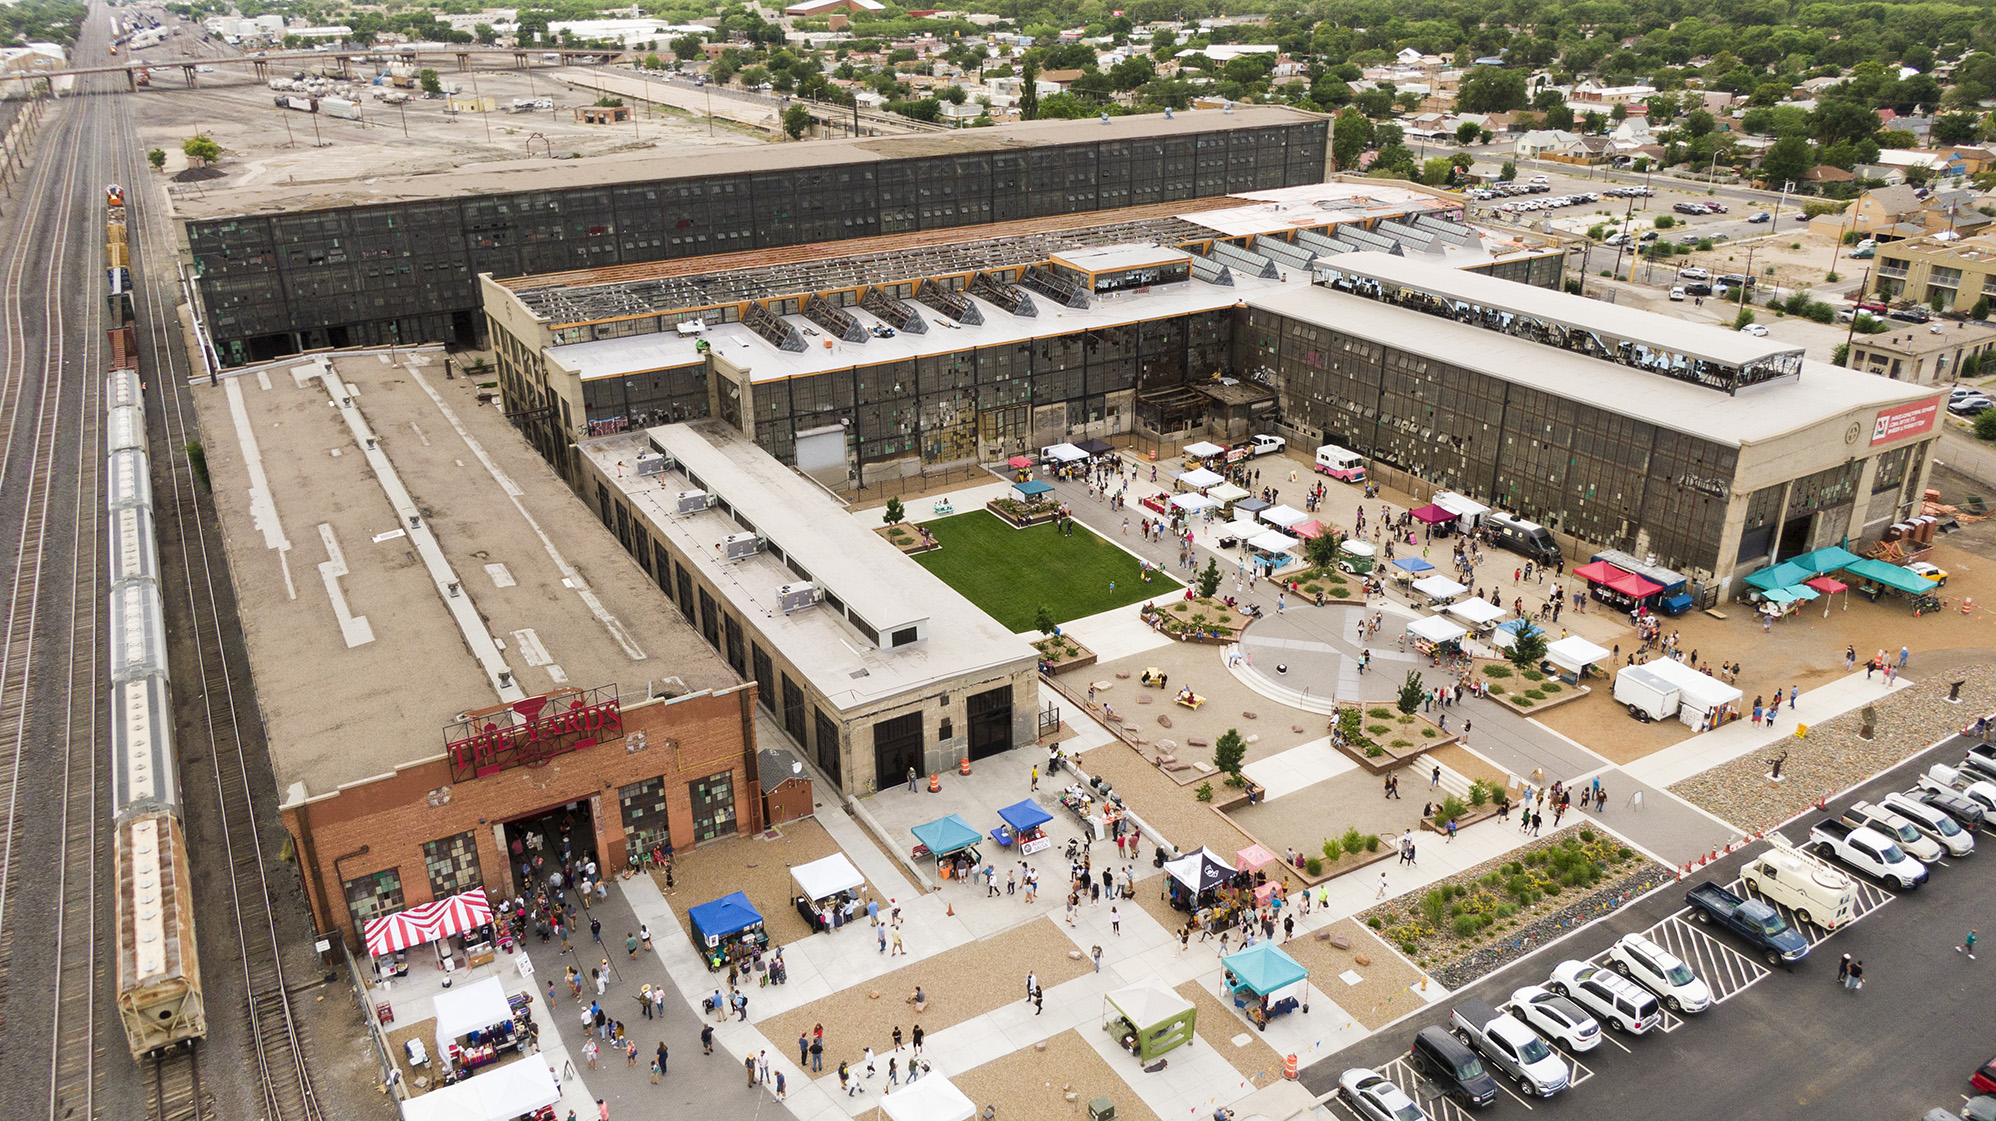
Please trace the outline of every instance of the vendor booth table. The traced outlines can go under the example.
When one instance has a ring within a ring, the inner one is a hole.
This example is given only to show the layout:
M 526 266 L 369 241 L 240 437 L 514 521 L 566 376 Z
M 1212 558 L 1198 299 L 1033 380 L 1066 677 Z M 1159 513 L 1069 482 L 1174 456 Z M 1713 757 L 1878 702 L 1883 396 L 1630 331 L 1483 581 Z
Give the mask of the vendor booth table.
M 1071 443 L 1059 443 L 1045 449 L 1044 456 L 1055 463 L 1066 464 L 1081 461 L 1089 458 L 1089 453 Z
M 864 877 L 843 853 L 835 854 L 792 868 L 791 877 L 799 889 L 794 901 L 800 914 L 816 932 L 824 932 L 841 924 L 832 916 L 835 909 L 842 911 L 840 918 L 851 919 L 850 908 L 864 884 Z
M 1412 585 L 1413 591 L 1425 597 L 1429 607 L 1439 609 L 1449 604 L 1456 597 L 1468 591 L 1467 587 L 1443 575 L 1433 574 L 1414 581 Z
M 1183 493 L 1170 497 L 1169 507 L 1191 514 L 1220 507 L 1222 503 L 1217 500 L 1198 493 Z
M 1190 490 L 1202 490 L 1225 482 L 1224 477 L 1203 467 L 1178 474 L 1176 478 L 1178 484 Z
M 1236 520 L 1219 528 L 1218 548 L 1231 549 L 1237 547 L 1266 531 L 1266 527 L 1237 512 Z
M 912 1082 L 879 1099 L 878 1109 L 891 1121 L 970 1121 L 978 1113 L 975 1104 L 945 1077 L 939 1074 L 932 1074 Z
M 1073 815 L 1078 825 L 1095 840 L 1107 839 L 1112 835 L 1122 816 L 1121 805 L 1108 799 L 1109 787 L 1103 787 L 1104 798 L 1099 800 L 1091 789 L 1077 782 L 1068 786 L 1057 796 L 1059 805 Z
M 513 1121 L 518 1118 L 534 1118 L 538 1121 L 552 1121 L 561 1094 L 553 1074 L 547 1064 L 536 1057 L 498 1067 L 473 1078 L 452 1085 L 441 1087 L 399 1103 L 404 1121 Z
M 1393 574 L 1395 581 L 1404 587 L 1409 586 L 1414 579 L 1435 571 L 1434 566 L 1426 560 L 1418 557 L 1394 558 L 1391 564 L 1395 570 Z
M 1223 484 L 1210 488 L 1206 492 L 1207 496 L 1229 505 L 1246 498 L 1250 497 L 1250 492 L 1243 488 L 1230 484 Z
M 1165 862 L 1165 896 L 1175 910 L 1191 912 L 1210 906 L 1215 901 L 1214 894 L 1233 879 L 1237 871 L 1209 849 L 1203 847 L 1178 859 Z
M 768 936 L 763 927 L 763 918 L 743 892 L 738 892 L 689 909 L 687 915 L 696 947 L 705 960 L 710 972 L 719 970 L 733 958 L 752 957 L 768 944 Z
M 910 829 L 919 842 L 912 855 L 918 859 L 928 855 L 934 858 L 941 876 L 948 879 L 975 866 L 980 859 L 974 847 L 983 835 L 959 815 L 952 814 L 940 819 Z
M 1154 975 L 1144 980 L 1104 994 L 1106 1010 L 1111 1013 L 1104 1026 L 1124 1049 L 1146 1063 L 1182 1045 L 1191 1045 L 1195 1040 L 1196 1006 L 1168 987 L 1162 979 Z
M 1308 1011 L 1308 971 L 1273 942 L 1262 942 L 1246 950 L 1222 958 L 1223 969 L 1222 996 L 1228 998 L 1260 1029 L 1265 1031 L 1269 1020 L 1295 1010 Z
M 405 949 L 425 943 L 436 942 L 439 965 L 447 974 L 461 965 L 467 967 L 489 963 L 493 958 L 492 934 L 493 912 L 483 889 L 474 889 L 369 920 L 362 927 L 367 952 L 376 958 L 377 974 L 399 976 L 407 974 Z M 464 961 L 457 960 L 450 938 L 465 934 Z M 511 950 L 510 937 L 506 939 L 506 949 Z
M 1245 542 L 1254 554 L 1255 563 L 1271 572 L 1294 560 L 1289 551 L 1299 543 L 1297 539 L 1275 530 L 1268 530 Z
M 494 1064 L 503 1056 L 519 1049 L 524 1031 L 514 1020 L 515 1013 L 498 978 L 492 977 L 453 991 L 445 991 L 434 998 L 437 1050 L 449 1070 L 472 1071 Z
M 1416 652 L 1427 655 L 1453 653 L 1458 647 L 1460 640 L 1467 635 L 1466 629 L 1440 616 L 1427 616 L 1407 624 L 1406 633 L 1413 638 Z
M 1610 651 L 1578 635 L 1573 635 L 1548 644 L 1546 654 L 1547 660 L 1567 673 L 1561 675 L 1571 683 L 1576 683 L 1587 674 L 1587 667 L 1610 657 Z
M 1052 815 L 1028 799 L 1000 809 L 998 813 L 1004 824 L 992 831 L 991 836 L 999 845 L 1009 847 L 1017 844 L 1020 855 L 1032 855 L 1051 846 L 1051 840 L 1045 833 L 1042 827 L 1052 820 Z

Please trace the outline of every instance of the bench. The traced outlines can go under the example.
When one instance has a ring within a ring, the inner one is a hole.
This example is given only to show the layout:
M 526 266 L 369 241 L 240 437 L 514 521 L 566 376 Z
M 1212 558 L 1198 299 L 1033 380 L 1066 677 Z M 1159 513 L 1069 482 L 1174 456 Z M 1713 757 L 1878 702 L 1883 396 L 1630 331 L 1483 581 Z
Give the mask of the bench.
M 1176 697 L 1176 703 L 1189 709 L 1196 710 L 1205 704 L 1207 699 L 1200 695 L 1195 694 L 1189 697 L 1182 696 Z

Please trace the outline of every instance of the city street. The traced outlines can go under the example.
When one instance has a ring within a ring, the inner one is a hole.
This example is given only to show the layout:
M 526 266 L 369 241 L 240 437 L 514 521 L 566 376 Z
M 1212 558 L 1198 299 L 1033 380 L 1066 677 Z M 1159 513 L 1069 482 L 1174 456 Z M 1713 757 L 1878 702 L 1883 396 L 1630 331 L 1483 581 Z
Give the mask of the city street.
M 1455 994 L 1501 1005 L 1518 986 L 1542 983 L 1555 965 L 1570 958 L 1595 959 L 1621 934 L 1643 931 L 1680 955 L 1714 989 L 1714 1008 L 1682 1020 L 1666 1014 L 1663 1033 L 1634 1038 L 1612 1032 L 1603 1045 L 1585 1055 L 1574 1087 L 1550 1101 L 1523 1102 L 1507 1078 L 1497 1111 L 1510 1112 L 1522 1103 L 1542 1116 L 1644 1118 L 1763 1116 L 1914 1117 L 1931 1108 L 1959 1109 L 1970 1072 L 1990 1057 L 1990 1043 L 1980 1027 L 1986 985 L 1975 971 L 1996 968 L 1996 960 L 1971 961 L 1954 949 L 1970 926 L 1985 922 L 1993 873 L 1988 853 L 1941 862 L 1927 886 L 1903 896 L 1859 880 L 1861 920 L 1819 943 L 1793 972 L 1766 968 L 1733 936 L 1687 920 L 1682 894 L 1700 881 L 1734 882 L 1745 856 L 1737 853 Z M 1419 1027 L 1445 1022 L 1451 998 L 1303 1071 L 1303 1084 L 1319 1096 L 1335 1091 L 1339 1073 L 1354 1065 L 1381 1068 L 1438 1118 L 1465 1117 L 1458 1103 L 1436 1101 L 1436 1089 L 1407 1070 L 1406 1048 Z M 1911 786 L 1913 774 L 1934 762 L 1958 759 L 1965 741 L 1957 737 L 1914 758 L 1831 805 L 1831 810 Z M 1836 985 L 1837 957 L 1845 952 L 1864 962 L 1866 983 L 1861 992 Z M 1822 814 L 1809 814 L 1783 831 L 1798 840 Z M 1345 1121 L 1354 1116 L 1340 1103 L 1326 1112 Z

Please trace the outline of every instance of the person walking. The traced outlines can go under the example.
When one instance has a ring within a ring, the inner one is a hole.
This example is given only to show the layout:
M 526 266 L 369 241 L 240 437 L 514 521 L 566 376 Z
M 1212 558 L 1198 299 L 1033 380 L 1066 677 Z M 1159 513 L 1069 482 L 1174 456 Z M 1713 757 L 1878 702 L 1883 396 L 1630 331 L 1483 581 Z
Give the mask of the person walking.
M 892 929 L 890 936 L 892 947 L 888 956 L 906 955 L 901 929 L 897 926 Z
M 1120 918 L 1118 908 L 1112 904 L 1110 915 L 1112 932 L 1120 937 Z
M 1102 947 L 1098 944 L 1091 947 L 1090 955 L 1092 962 L 1094 972 L 1099 973 L 1102 955 Z
M 877 952 L 884 955 L 887 951 L 887 927 L 883 925 L 876 926 Z
M 1957 951 L 1966 953 L 1969 960 L 1975 960 L 1974 950 L 1977 940 L 1977 930 L 1971 929 L 1967 934 L 1963 944 L 1957 946 Z
M 713 1030 L 712 1025 L 703 1025 L 700 1034 L 700 1040 L 703 1047 L 703 1054 L 711 1056 L 713 1049 Z
M 1039 770 L 1037 764 L 1033 764 L 1030 772 L 1029 791 L 1037 791 L 1039 780 Z
M 638 948 L 638 942 L 635 934 L 627 932 L 626 943 L 628 960 L 635 960 Z
M 924 1031 L 918 1023 L 912 1026 L 910 1037 L 913 1056 L 919 1056 L 922 1050 L 924 1037 Z
M 1457 831 L 1457 822 L 1455 818 L 1451 817 L 1446 824 L 1446 838 L 1445 843 L 1452 843 L 1455 838 Z
M 1861 991 L 1863 984 L 1863 963 L 1861 959 L 1852 961 L 1849 973 L 1848 987 L 1855 991 Z
M 1850 954 L 1846 953 L 1841 956 L 1838 966 L 1836 977 L 1836 982 L 1840 985 L 1846 984 L 1852 959 Z
M 840 1088 L 848 1097 L 854 1096 L 854 1089 L 851 1084 L 851 1075 L 846 1063 L 842 1061 L 838 1067 L 837 1072 Z
M 1431 775 L 1430 789 L 1434 789 L 1438 787 L 1441 775 L 1441 766 L 1435 765 L 1432 770 Z
M 915 768 L 911 766 L 908 770 L 906 785 L 907 791 L 911 793 L 916 792 L 917 780 L 917 773 Z
M 655 1055 L 655 1070 L 657 1074 L 663 1075 L 667 1072 L 669 1053 L 667 1046 L 664 1041 L 660 1040 L 657 1045 Z
M 1388 877 L 1386 872 L 1382 870 L 1380 874 L 1377 892 L 1375 898 L 1380 899 L 1386 898 L 1388 890 Z
M 864 1065 L 864 1077 L 870 1078 L 876 1075 L 875 1062 L 875 1054 L 869 1045 L 863 1050 L 862 1061 Z

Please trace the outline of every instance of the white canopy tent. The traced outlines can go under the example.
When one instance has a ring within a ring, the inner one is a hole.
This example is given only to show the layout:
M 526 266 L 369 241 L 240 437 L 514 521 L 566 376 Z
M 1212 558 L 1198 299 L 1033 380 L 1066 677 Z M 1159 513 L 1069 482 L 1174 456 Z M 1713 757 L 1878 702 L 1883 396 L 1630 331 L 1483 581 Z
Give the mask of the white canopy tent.
M 1443 642 L 1459 640 L 1467 635 L 1466 629 L 1447 619 L 1438 615 L 1421 618 L 1409 623 L 1406 629 L 1407 634 L 1432 642 Z
M 1250 496 L 1248 491 L 1235 485 L 1225 483 L 1207 490 L 1207 495 L 1224 503 L 1230 503 Z
M 836 853 L 821 859 L 794 867 L 791 874 L 803 895 L 814 902 L 832 897 L 842 892 L 855 890 L 864 885 L 864 877 L 844 854 Z
M 971 1121 L 977 1111 L 974 1103 L 946 1078 L 938 1074 L 931 1074 L 879 1099 L 879 1109 L 892 1121 Z
M 1480 627 L 1493 623 L 1506 615 L 1505 610 L 1484 600 L 1472 598 L 1467 600 L 1451 604 L 1444 609 L 1445 613 L 1452 615 L 1473 626 Z
M 1177 477 L 1178 482 L 1191 489 L 1202 489 L 1220 484 L 1225 482 L 1224 477 L 1212 471 L 1202 468 L 1180 473 Z
M 1265 526 L 1251 519 L 1232 521 L 1220 529 L 1223 534 L 1247 541 L 1267 531 Z
M 553 1072 L 538 1054 L 486 1069 L 467 1080 L 438 1088 L 400 1103 L 403 1121 L 507 1121 L 559 1102 L 561 1097 Z
M 1555 664 L 1577 674 L 1587 665 L 1597 662 L 1610 656 L 1610 651 L 1574 634 L 1551 643 L 1546 648 L 1546 657 Z
M 481 981 L 440 993 L 434 1000 L 438 1054 L 447 1054 L 448 1045 L 468 1034 L 507 1022 L 511 1019 L 511 1012 L 501 981 L 495 976 Z
M 1187 493 L 1175 495 L 1168 501 L 1172 507 L 1194 513 L 1207 509 L 1217 508 L 1224 504 L 1219 501 L 1197 493 Z
M 1223 454 L 1226 448 L 1206 441 L 1198 441 L 1184 446 L 1182 450 L 1185 455 L 1200 458 L 1208 458 Z
M 1412 582 L 1412 589 L 1434 599 L 1444 599 L 1459 595 L 1468 590 L 1465 586 L 1447 577 L 1436 574 Z
M 1061 463 L 1075 462 L 1089 458 L 1089 454 L 1071 443 L 1059 443 L 1046 448 L 1044 455 Z
M 1252 547 L 1269 552 L 1281 552 L 1289 550 L 1299 543 L 1298 539 L 1276 531 L 1270 530 L 1262 533 L 1247 541 Z
M 1281 504 L 1262 511 L 1258 515 L 1261 520 L 1284 529 L 1288 529 L 1309 519 L 1309 515 L 1285 504 Z
M 1697 729 L 1712 710 L 1740 701 L 1744 694 L 1737 688 L 1670 658 L 1656 658 L 1640 667 L 1678 688 L 1681 704 L 1678 715 L 1681 723 Z
M 1482 515 L 1488 513 L 1490 508 L 1455 492 L 1437 492 L 1432 499 L 1433 504 L 1456 515 L 1458 519 L 1468 525 L 1474 525 Z

